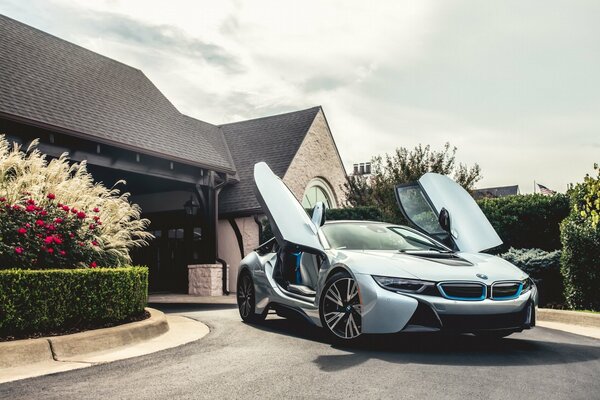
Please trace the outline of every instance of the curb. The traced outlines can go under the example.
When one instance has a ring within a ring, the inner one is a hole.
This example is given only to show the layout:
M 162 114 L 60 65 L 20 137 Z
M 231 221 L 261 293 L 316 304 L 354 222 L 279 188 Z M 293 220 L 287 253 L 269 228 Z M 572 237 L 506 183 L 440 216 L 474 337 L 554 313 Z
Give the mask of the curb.
M 26 339 L 0 343 L 0 369 L 8 368 L 47 361 L 53 361 L 52 353 L 50 347 L 49 341 L 45 338 L 40 338 L 36 339 Z
M 152 315 L 147 319 L 113 327 L 98 329 L 67 335 L 34 339 L 27 339 L 0 343 L 0 368 L 11 368 L 46 361 L 60 361 L 65 358 L 90 353 L 109 350 L 116 347 L 138 343 L 158 336 L 168 331 L 170 327 L 163 312 L 150 308 L 145 309 Z
M 572 325 L 590 327 L 600 328 L 600 314 L 575 311 L 550 309 L 538 308 L 537 313 L 537 317 L 540 321 L 555 322 Z

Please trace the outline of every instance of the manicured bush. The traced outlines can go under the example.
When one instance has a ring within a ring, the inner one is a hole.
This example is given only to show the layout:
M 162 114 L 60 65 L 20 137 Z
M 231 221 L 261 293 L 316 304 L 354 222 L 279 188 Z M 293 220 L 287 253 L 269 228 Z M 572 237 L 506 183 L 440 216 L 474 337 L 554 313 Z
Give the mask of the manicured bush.
M 19 337 L 35 334 L 42 334 L 92 328 L 126 321 L 131 318 L 143 316 L 147 300 L 148 271 L 145 267 L 110 268 L 57 270 L 28 270 L 22 269 L 0 270 L 0 337 L 12 336 Z
M 374 207 L 355 207 L 353 208 L 346 208 L 328 209 L 326 212 L 326 216 L 327 220 L 359 220 L 382 221 L 383 216 L 380 210 Z M 308 215 L 312 215 L 312 210 L 310 210 Z
M 563 253 L 561 259 L 561 272 L 563 276 L 565 289 L 564 294 L 568 306 L 575 309 L 600 310 L 600 229 L 589 224 L 582 223 L 569 218 L 561 224 L 561 235 L 563 243 Z
M 561 225 L 561 239 L 563 247 L 563 252 L 561 260 L 561 271 L 563 275 L 565 288 L 565 298 L 569 307 L 579 309 L 600 310 L 600 170 L 597 164 L 593 167 L 597 172 L 597 176 L 586 175 L 583 182 L 576 185 L 569 190 L 572 206 L 572 211 L 568 217 Z
M 560 263 L 561 251 L 557 250 L 549 252 L 539 249 L 520 249 L 510 248 L 508 252 L 499 255 L 499 256 L 515 265 L 524 271 L 535 281 L 538 288 L 540 305 L 542 306 L 555 305 L 562 305 L 564 302 L 562 276 L 560 270 Z
M 478 204 L 505 244 L 491 251 L 495 253 L 501 253 L 507 251 L 510 247 L 517 248 L 536 248 L 548 251 L 556 250 L 561 248 L 560 235 L 560 223 L 570 212 L 569 196 L 562 194 L 556 194 L 552 196 L 546 196 L 539 194 L 530 194 L 478 200 Z
M 85 163 L 71 165 L 65 155 L 48 162 L 45 156 L 35 149 L 36 142 L 24 152 L 18 145 L 12 145 L 0 134 L 0 268 L 71 268 L 105 266 L 109 267 L 125 265 L 131 261 L 129 254 L 130 248 L 144 245 L 152 235 L 145 230 L 150 221 L 140 218 L 140 207 L 129 203 L 127 193 L 121 195 L 118 189 L 108 189 L 99 183 L 95 183 L 92 176 L 87 172 Z

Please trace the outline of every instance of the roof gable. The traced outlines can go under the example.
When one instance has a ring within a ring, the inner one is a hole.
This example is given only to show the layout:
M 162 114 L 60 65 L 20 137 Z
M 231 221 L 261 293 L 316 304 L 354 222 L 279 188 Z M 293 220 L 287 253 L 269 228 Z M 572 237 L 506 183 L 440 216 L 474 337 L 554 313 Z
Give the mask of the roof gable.
M 217 126 L 182 115 L 174 106 L 141 71 L 16 21 L 0 14 L 0 94 L 0 114 L 33 122 L 97 140 L 102 143 L 113 144 L 133 150 L 224 172 L 235 173 L 235 169 L 221 131 Z
M 304 110 L 223 125 L 221 127 L 228 145 L 235 164 L 238 169 L 239 179 L 238 183 L 224 189 L 220 196 L 220 213 L 226 214 L 236 212 L 250 211 L 261 208 L 254 194 L 253 177 L 253 165 L 260 161 L 266 162 L 277 176 L 283 178 L 303 141 L 321 107 L 314 107 Z

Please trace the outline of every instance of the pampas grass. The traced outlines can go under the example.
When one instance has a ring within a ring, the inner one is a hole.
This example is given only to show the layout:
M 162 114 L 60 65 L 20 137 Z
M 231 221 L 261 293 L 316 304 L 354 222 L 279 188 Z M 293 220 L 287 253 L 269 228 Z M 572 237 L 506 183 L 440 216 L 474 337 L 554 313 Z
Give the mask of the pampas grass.
M 92 176 L 87 170 L 85 161 L 80 163 L 70 163 L 66 153 L 55 159 L 48 160 L 36 147 L 38 141 L 34 141 L 26 150 L 15 144 L 9 144 L 4 135 L 0 135 L 0 197 L 4 197 L 6 205 L 23 204 L 31 199 L 41 208 L 54 207 L 58 202 L 97 217 L 101 224 L 95 225 L 93 231 L 86 222 L 79 227 L 78 237 L 88 237 L 92 234 L 92 239 L 96 244 L 89 249 L 96 252 L 97 259 L 112 264 L 103 266 L 121 266 L 132 262 L 128 250 L 146 245 L 153 235 L 146 231 L 150 220 L 140 218 L 141 210 L 139 206 L 129 202 L 129 193 L 122 193 L 114 187 L 108 188 L 94 181 Z M 11 235 L 3 235 L 0 230 L 0 240 Z M 86 260 L 72 260 L 75 265 Z M 55 199 L 48 198 L 48 194 L 54 194 Z M 0 214 L 0 219 L 7 216 Z M 4 245 L 18 245 L 6 243 Z

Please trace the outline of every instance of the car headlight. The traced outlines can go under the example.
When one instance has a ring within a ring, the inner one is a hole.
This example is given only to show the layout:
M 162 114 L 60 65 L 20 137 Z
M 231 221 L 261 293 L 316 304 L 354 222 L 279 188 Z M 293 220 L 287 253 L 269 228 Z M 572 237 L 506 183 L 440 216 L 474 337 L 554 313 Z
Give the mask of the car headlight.
M 534 283 L 531 278 L 527 278 L 522 281 L 521 280 L 522 287 L 521 294 L 525 293 L 531 290 L 534 285 Z
M 399 278 L 392 277 L 378 276 L 372 275 L 373 279 L 383 288 L 388 290 L 397 292 L 414 293 L 420 293 L 429 287 L 432 287 L 436 284 L 433 282 L 418 280 Z

